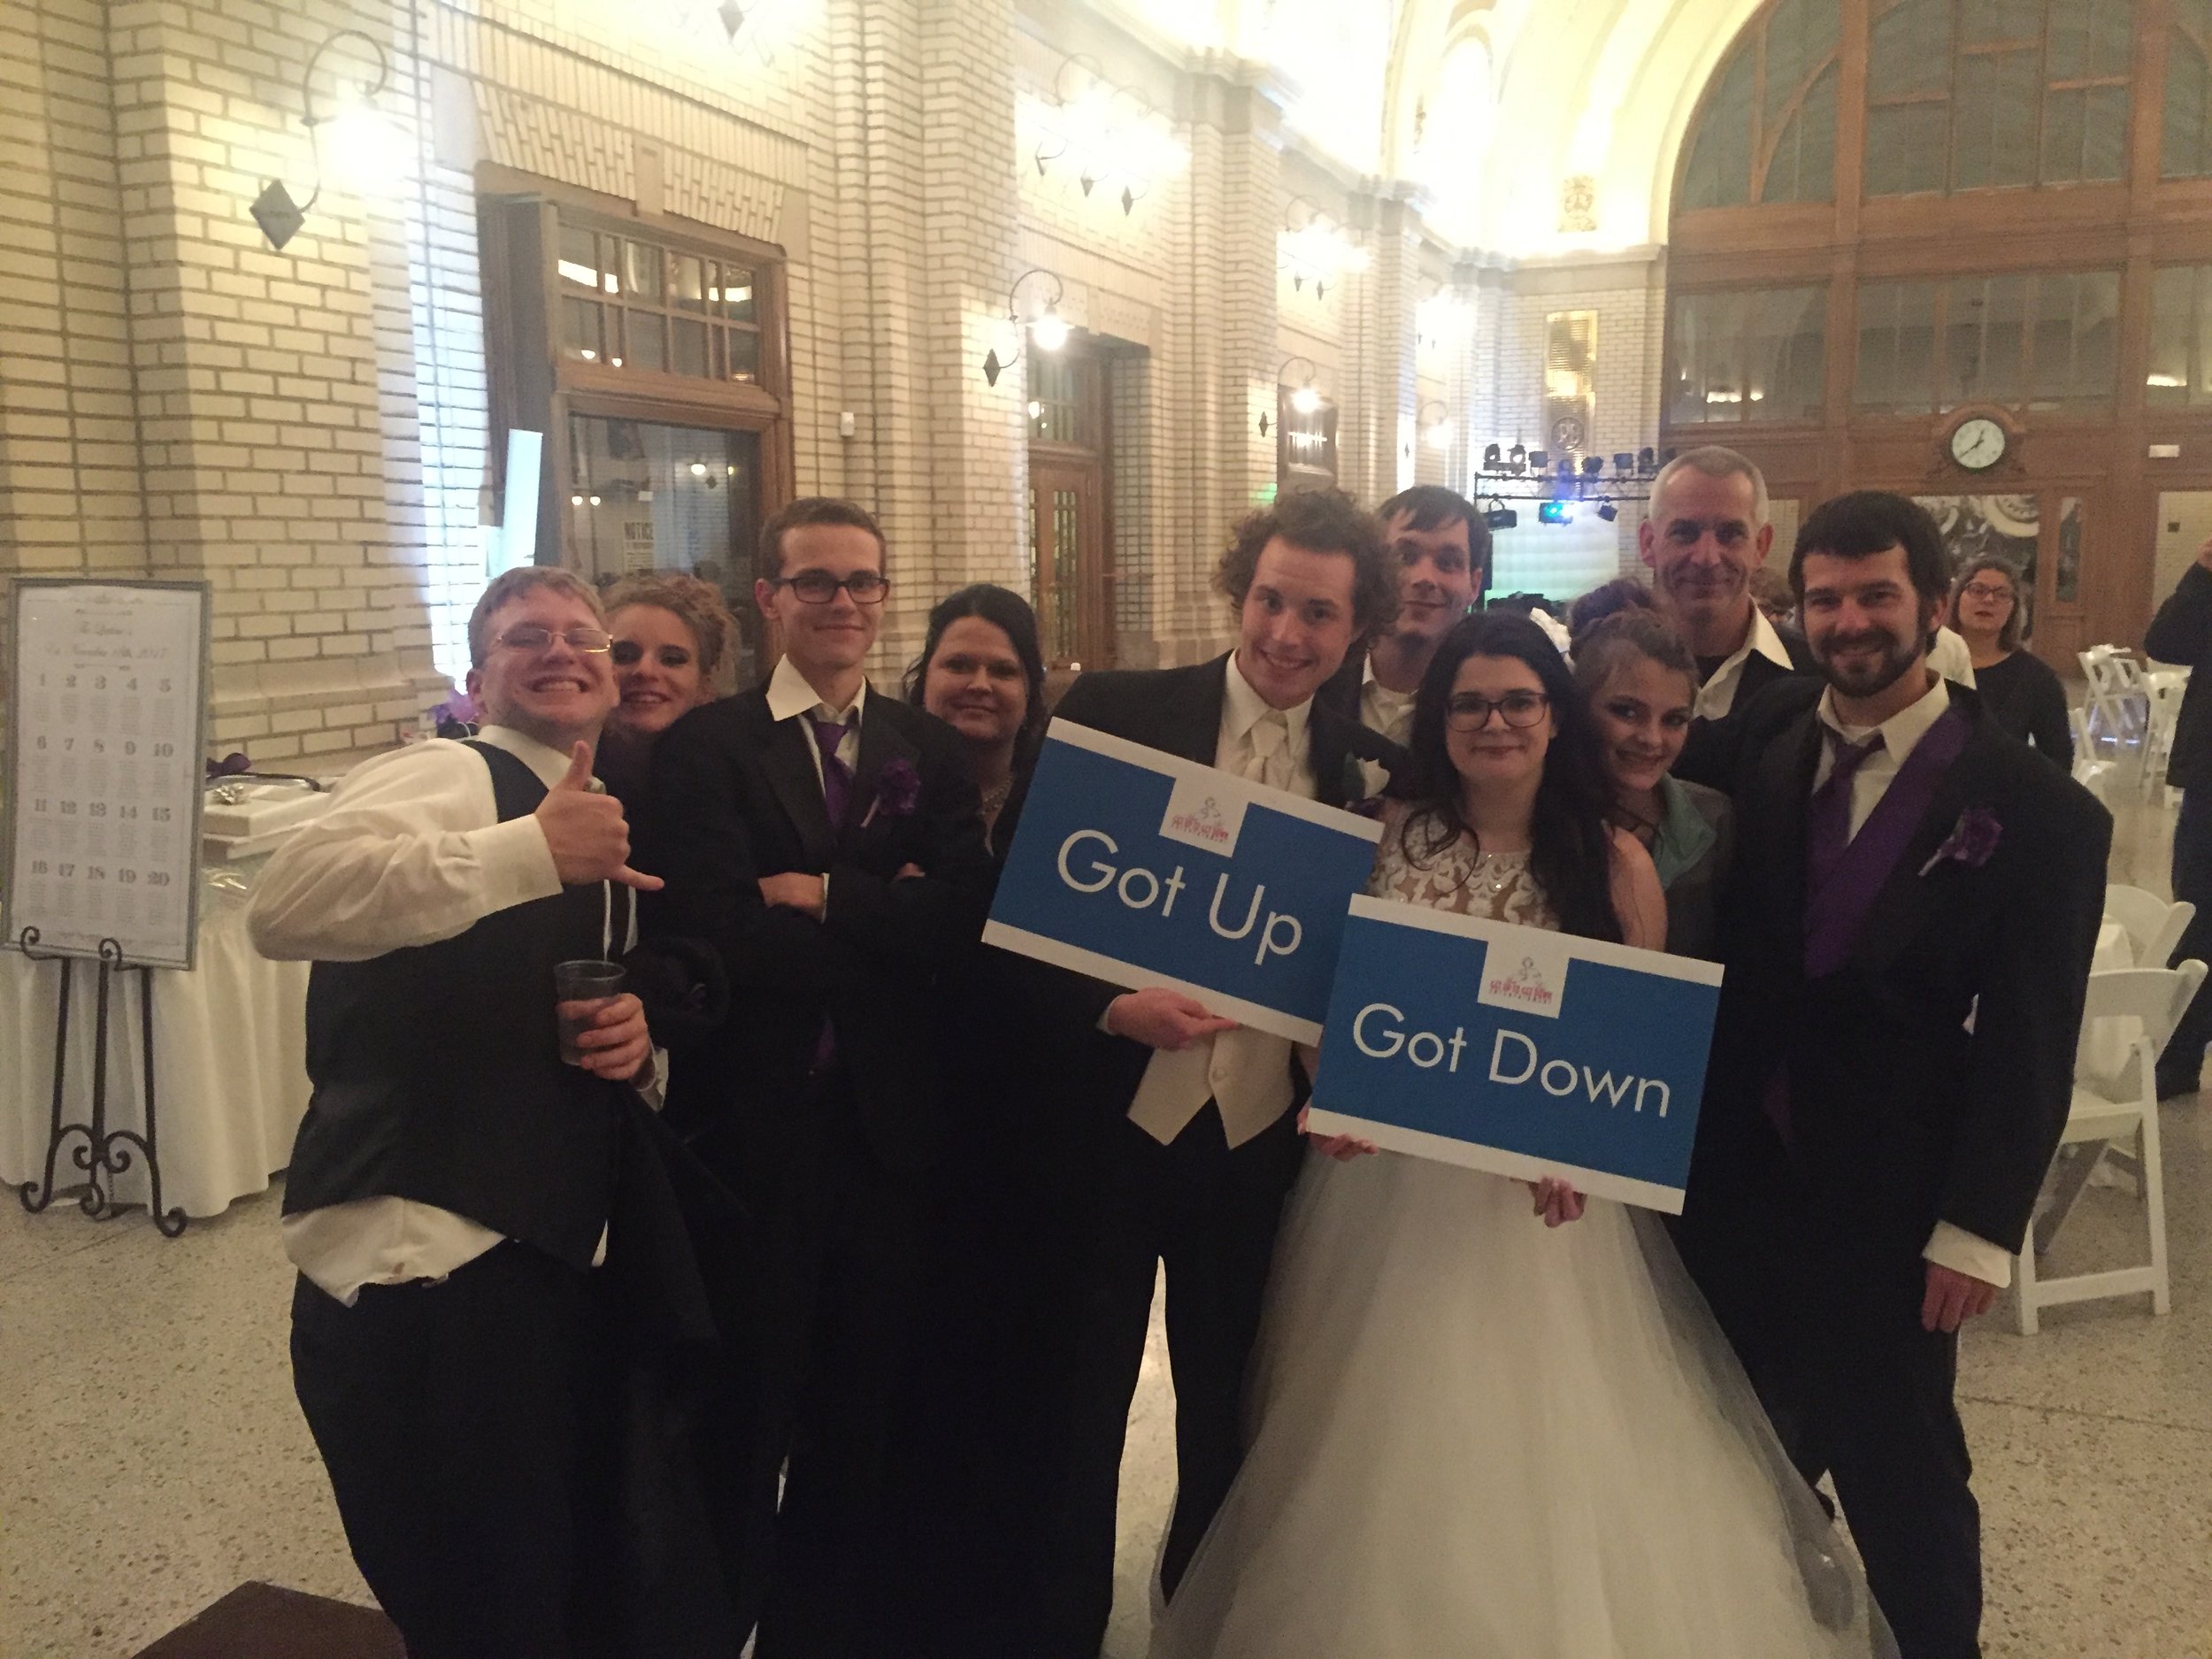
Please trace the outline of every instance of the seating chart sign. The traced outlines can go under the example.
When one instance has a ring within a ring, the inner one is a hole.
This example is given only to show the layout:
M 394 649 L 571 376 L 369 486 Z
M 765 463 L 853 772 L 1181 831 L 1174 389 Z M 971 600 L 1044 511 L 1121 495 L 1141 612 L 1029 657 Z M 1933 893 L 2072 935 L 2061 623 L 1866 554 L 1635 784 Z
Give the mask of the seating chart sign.
M 210 591 L 204 583 L 29 579 L 14 584 L 4 831 L 7 945 L 35 927 L 38 950 L 97 957 L 103 940 L 114 940 L 125 962 L 183 969 L 194 964 Z

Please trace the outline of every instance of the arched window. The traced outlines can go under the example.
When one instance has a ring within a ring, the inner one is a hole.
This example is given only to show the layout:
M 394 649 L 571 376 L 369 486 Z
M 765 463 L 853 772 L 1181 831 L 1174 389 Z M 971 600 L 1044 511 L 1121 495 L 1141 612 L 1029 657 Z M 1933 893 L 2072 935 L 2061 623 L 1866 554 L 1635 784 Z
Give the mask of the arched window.
M 1875 196 L 2120 180 L 2124 173 L 2132 0 L 1877 0 L 1869 42 L 1867 75 L 1866 195 Z
M 2173 24 L 2169 33 L 2162 149 L 2162 175 L 2170 179 L 2202 177 L 2212 173 L 2212 4 L 2206 0 L 2173 0 Z
M 1716 78 L 1690 144 L 1678 206 L 1690 209 L 1833 200 L 1839 12 L 1835 0 L 1781 0 L 1763 21 L 1745 31 Z

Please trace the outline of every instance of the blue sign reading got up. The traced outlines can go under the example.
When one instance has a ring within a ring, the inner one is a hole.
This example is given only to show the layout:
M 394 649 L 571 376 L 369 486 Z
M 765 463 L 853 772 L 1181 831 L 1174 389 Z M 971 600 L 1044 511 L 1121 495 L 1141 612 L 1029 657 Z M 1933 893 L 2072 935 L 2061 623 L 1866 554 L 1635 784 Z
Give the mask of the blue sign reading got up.
M 1223 1017 L 1296 1041 L 1318 1040 L 1350 897 L 1366 884 L 1380 830 L 1372 821 L 1057 718 L 1051 723 L 984 934 L 985 941 L 1133 988 L 1161 985 L 1183 991 Z
M 1681 1211 L 1722 976 L 1718 964 L 1361 895 L 1354 899 L 1340 955 L 1309 1125 L 1316 1133 L 1359 1135 L 1386 1148 L 1523 1179 L 1560 1176 L 1585 1192 L 1678 1214 Z

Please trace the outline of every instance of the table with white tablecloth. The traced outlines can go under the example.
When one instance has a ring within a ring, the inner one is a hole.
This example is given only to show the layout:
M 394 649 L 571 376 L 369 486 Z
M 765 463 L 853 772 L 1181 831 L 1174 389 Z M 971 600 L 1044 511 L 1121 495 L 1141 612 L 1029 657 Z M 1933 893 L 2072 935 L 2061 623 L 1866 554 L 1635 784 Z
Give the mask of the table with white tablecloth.
M 180 1208 L 189 1217 L 217 1215 L 236 1198 L 265 1190 L 273 1173 L 285 1168 L 309 1092 L 304 1060 L 304 1011 L 308 964 L 271 962 L 252 949 L 243 923 L 246 895 L 253 865 L 211 865 L 203 875 L 196 964 L 190 972 L 150 969 L 152 982 L 157 1141 L 165 1208 Z M 65 964 L 0 949 L 0 1176 L 10 1187 L 43 1179 L 51 1119 L 57 995 Z M 106 1081 L 106 1127 L 143 1132 L 144 1118 L 139 971 L 112 976 Z M 63 1121 L 88 1120 L 95 1073 L 96 963 L 77 959 L 66 966 L 73 976 Z M 143 1163 L 136 1158 L 114 1184 L 117 1202 L 144 1206 L 150 1197 Z M 85 1179 L 71 1158 L 86 1137 L 73 1134 L 65 1142 L 55 1169 L 55 1187 L 65 1194 Z M 74 1206 L 59 1200 L 50 1215 L 74 1215 Z

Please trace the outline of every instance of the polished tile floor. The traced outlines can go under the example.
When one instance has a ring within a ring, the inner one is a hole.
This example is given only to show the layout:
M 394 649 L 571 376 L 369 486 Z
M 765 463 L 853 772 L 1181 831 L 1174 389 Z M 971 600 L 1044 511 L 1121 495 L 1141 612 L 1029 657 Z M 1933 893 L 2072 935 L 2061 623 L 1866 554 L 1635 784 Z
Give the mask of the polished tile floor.
M 346 1598 L 365 1598 L 289 1386 L 285 1333 L 291 1276 L 280 1251 L 273 1192 L 165 1242 L 137 1216 L 96 1225 L 64 1206 L 35 1218 L 0 1202 L 0 1655 L 9 1659 L 121 1659 L 249 1578 Z M 2141 1298 L 2051 1310 L 2039 1337 L 2014 1336 L 2001 1306 L 1967 1341 L 1961 1388 L 1985 1518 L 1988 1659 L 2212 1659 L 2212 1105 L 2187 1099 L 2164 1110 L 2175 1311 L 2154 1319 Z M 1124 1466 L 1123 1576 L 1108 1654 L 1141 1659 L 1148 1616 L 1146 1580 L 1172 1488 L 1171 1401 L 1156 1321 Z M 2123 1263 L 2139 1211 L 2125 1191 L 2093 1187 L 2049 1264 L 2057 1272 Z M 2120 826 L 2113 875 L 2163 892 L 2170 815 L 2114 789 Z

